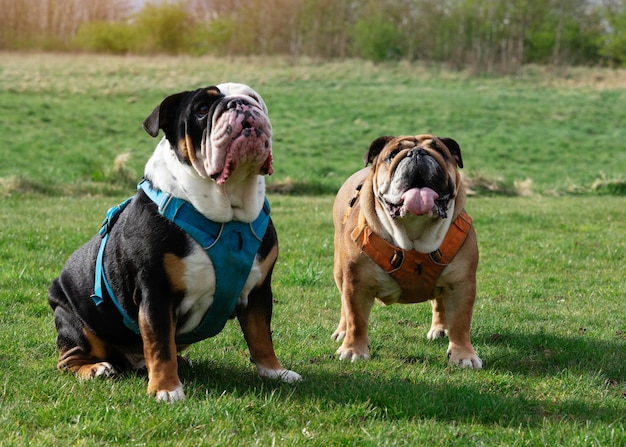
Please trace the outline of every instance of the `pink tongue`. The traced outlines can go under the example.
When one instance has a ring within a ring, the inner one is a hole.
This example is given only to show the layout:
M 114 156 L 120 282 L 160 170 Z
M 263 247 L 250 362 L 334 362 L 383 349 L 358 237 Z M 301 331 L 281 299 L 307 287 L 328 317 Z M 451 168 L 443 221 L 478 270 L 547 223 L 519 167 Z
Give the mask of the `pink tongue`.
M 433 190 L 427 187 L 422 188 L 415 188 L 405 191 L 402 196 L 404 207 L 413 214 L 420 215 L 429 213 L 435 205 L 434 201 L 438 198 L 438 194 Z

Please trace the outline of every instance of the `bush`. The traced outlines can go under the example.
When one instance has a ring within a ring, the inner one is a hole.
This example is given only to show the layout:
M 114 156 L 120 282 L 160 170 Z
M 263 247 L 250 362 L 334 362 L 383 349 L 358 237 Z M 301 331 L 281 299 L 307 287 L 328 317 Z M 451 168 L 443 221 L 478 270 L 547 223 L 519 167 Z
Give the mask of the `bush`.
M 609 30 L 598 38 L 600 48 L 599 52 L 611 65 L 626 66 L 626 8 L 620 12 L 607 12 L 606 19 L 608 24 Z
M 210 54 L 221 55 L 228 54 L 233 40 L 236 27 L 233 19 L 228 17 L 213 20 L 199 32 L 194 34 L 194 38 L 190 42 L 196 54 Z
M 132 53 L 164 53 L 173 54 L 197 52 L 194 47 L 201 41 L 197 36 L 195 39 L 191 36 L 206 35 L 206 31 L 197 33 L 203 30 L 201 26 L 195 25 L 181 5 L 167 3 L 160 5 L 147 4 L 128 22 L 91 22 L 81 25 L 74 40 L 75 45 L 84 50 L 119 54 Z
M 134 24 L 137 31 L 141 37 L 140 44 L 136 51 L 148 53 L 157 53 L 162 52 L 170 54 L 185 53 L 189 48 L 189 38 L 193 35 L 194 29 L 194 24 L 182 5 L 165 3 L 160 5 L 146 4 L 134 17 Z
M 121 54 L 132 52 L 137 45 L 138 35 L 136 30 L 133 26 L 123 23 L 99 22 L 90 22 L 81 25 L 75 37 L 74 42 L 80 49 L 95 52 Z
M 388 60 L 397 59 L 403 56 L 401 45 L 402 39 L 401 33 L 393 23 L 383 17 L 379 18 L 363 18 L 358 20 L 355 24 L 353 30 L 353 47 L 354 53 L 364 58 L 377 62 Z

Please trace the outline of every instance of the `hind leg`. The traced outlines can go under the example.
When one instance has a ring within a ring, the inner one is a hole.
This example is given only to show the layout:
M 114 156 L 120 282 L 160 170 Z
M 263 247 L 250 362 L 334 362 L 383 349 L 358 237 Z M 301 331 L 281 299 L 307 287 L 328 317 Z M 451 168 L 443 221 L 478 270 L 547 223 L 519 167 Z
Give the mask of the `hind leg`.
M 66 312 L 58 306 L 55 310 L 55 322 L 58 334 L 57 339 L 57 345 L 59 352 L 57 368 L 63 371 L 67 370 L 72 372 L 82 379 L 90 379 L 98 377 L 113 377 L 118 375 L 118 370 L 108 361 L 109 351 L 107 344 L 87 328 L 78 323 Z
M 59 360 L 57 366 L 59 370 L 68 370 L 74 373 L 79 379 L 90 379 L 100 377 L 114 377 L 118 375 L 118 372 L 112 364 L 106 361 L 101 361 L 95 357 L 86 356 L 80 347 L 75 347 L 65 351 L 61 351 L 59 355 Z

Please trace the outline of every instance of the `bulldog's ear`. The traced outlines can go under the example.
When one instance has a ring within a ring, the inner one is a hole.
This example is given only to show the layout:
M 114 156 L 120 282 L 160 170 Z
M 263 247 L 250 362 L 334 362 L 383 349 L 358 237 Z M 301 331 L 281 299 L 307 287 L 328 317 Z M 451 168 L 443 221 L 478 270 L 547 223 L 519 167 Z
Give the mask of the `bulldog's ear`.
M 167 128 L 173 124 L 175 113 L 183 97 L 189 93 L 187 92 L 182 92 L 169 96 L 163 100 L 144 121 L 142 125 L 144 130 L 152 137 L 156 137 L 159 133 L 159 129 L 163 129 L 167 133 Z
M 455 140 L 450 138 L 445 137 L 439 139 L 449 150 L 453 157 L 454 157 L 459 168 L 463 168 L 463 163 L 461 154 L 461 150 L 459 144 Z
M 373 141 L 370 146 L 367 152 L 363 155 L 363 160 L 366 167 L 369 163 L 373 163 L 375 158 L 377 157 L 384 148 L 386 144 L 394 138 L 396 138 L 392 136 L 381 136 Z

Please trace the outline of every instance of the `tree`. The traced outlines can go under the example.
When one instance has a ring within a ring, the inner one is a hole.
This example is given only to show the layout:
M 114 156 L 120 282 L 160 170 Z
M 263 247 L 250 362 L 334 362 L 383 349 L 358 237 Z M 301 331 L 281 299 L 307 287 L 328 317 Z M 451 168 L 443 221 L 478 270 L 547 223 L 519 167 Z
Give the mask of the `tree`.
M 95 20 L 118 20 L 127 16 L 131 9 L 129 0 L 0 0 L 0 48 L 16 48 L 34 46 L 48 46 L 47 41 L 54 41 L 58 44 L 67 44 L 73 39 L 81 24 L 87 22 Z
M 599 14 L 604 19 L 606 31 L 598 38 L 599 54 L 607 60 L 610 65 L 617 65 L 626 66 L 626 0 L 604 0 L 599 10 Z

